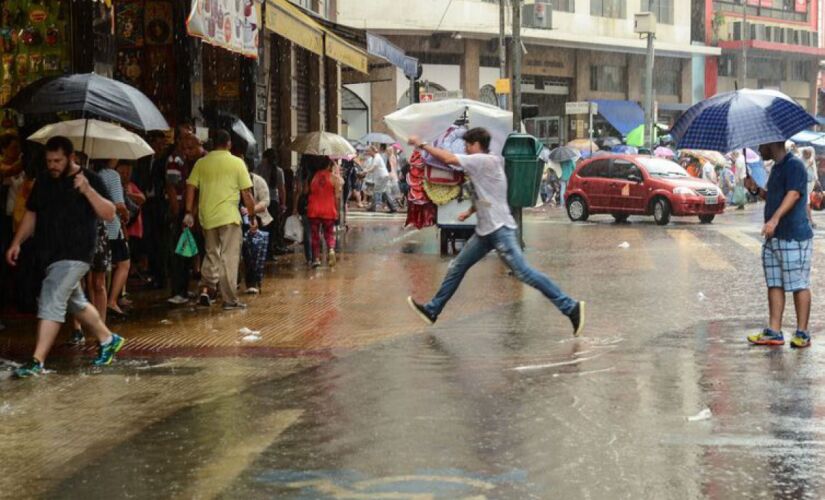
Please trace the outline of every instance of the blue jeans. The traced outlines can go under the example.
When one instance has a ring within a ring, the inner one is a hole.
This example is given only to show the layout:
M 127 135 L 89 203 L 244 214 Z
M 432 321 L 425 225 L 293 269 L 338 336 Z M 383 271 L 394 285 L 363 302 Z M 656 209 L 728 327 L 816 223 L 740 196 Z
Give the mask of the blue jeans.
M 558 286 L 545 275 L 530 267 L 524 257 L 517 240 L 516 230 L 503 227 L 486 236 L 473 235 L 455 259 L 451 262 L 446 275 L 439 290 L 433 299 L 424 306 L 429 313 L 438 316 L 458 288 L 466 272 L 492 250 L 496 250 L 502 260 L 513 272 L 516 278 L 542 292 L 563 314 L 568 315 L 573 311 L 578 303 L 561 291 Z

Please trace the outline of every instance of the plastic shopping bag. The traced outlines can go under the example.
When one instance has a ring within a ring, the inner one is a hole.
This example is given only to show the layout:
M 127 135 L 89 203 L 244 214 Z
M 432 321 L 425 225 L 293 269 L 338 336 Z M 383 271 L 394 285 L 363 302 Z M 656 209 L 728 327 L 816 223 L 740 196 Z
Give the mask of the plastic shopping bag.
M 735 186 L 732 199 L 733 205 L 742 206 L 746 204 L 747 200 L 747 195 L 744 187 L 740 186 Z
M 294 215 L 288 217 L 285 223 L 284 230 L 284 237 L 297 243 L 301 243 L 304 237 L 303 230 L 303 226 L 302 222 L 298 216 Z
M 186 258 L 190 258 L 196 256 L 198 253 L 198 248 L 195 240 L 189 228 L 184 228 L 184 229 L 178 241 L 175 253 Z

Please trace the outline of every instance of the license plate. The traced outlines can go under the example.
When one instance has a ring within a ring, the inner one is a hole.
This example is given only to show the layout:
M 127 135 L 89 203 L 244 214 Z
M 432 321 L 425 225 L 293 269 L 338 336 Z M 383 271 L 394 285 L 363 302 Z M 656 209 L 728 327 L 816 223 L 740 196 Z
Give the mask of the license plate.
M 718 197 L 714 197 L 716 196 L 712 197 L 705 197 L 704 203 L 706 204 L 704 205 L 714 205 L 718 204 Z

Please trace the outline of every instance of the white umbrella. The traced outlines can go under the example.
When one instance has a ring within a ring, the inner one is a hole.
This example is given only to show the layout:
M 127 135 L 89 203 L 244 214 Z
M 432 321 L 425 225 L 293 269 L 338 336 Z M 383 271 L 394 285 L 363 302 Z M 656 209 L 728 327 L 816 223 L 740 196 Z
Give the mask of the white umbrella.
M 341 136 L 333 133 L 325 132 L 313 132 L 297 136 L 288 147 L 293 151 L 303 154 L 342 157 L 356 154 L 355 148 L 350 144 L 348 140 Z
M 385 122 L 400 141 L 405 144 L 411 135 L 416 135 L 426 141 L 434 141 L 466 113 L 470 128 L 483 127 L 489 131 L 492 138 L 490 150 L 497 154 L 501 153 L 505 142 L 512 129 L 512 113 L 491 105 L 468 99 L 453 99 L 442 101 L 412 104 L 385 117 Z
M 119 125 L 92 119 L 79 119 L 77 120 L 65 121 L 47 125 L 28 137 L 28 140 L 39 143 L 44 144 L 51 138 L 55 136 L 64 136 L 71 140 L 76 150 L 85 153 L 89 159 L 111 159 L 134 160 L 151 155 L 155 152 L 140 136 L 125 129 Z

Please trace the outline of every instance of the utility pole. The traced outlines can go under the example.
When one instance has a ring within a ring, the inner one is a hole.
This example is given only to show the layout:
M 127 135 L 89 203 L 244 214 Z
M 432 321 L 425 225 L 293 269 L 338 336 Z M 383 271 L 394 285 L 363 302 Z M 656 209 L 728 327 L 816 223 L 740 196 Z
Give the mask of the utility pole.
M 743 19 L 742 26 L 742 55 L 741 53 L 742 60 L 740 80 L 740 84 L 739 88 L 742 89 L 746 88 L 747 84 L 747 56 L 748 52 L 747 47 L 747 42 L 750 38 L 749 34 L 748 23 L 747 0 L 741 0 L 742 2 Z
M 520 28 L 521 28 L 521 6 L 522 0 L 512 0 L 513 12 L 513 28 L 512 33 L 513 37 L 512 46 L 513 70 L 512 81 L 512 88 L 513 102 L 512 106 L 513 116 L 513 130 L 517 132 L 521 132 L 521 76 L 522 54 L 522 48 Z
M 500 79 L 507 79 L 506 53 L 506 0 L 499 0 L 499 41 Z M 507 108 L 507 94 L 499 94 L 499 107 L 506 110 Z
M 645 145 L 648 149 L 652 149 L 655 139 L 654 129 L 653 104 L 653 74 L 655 53 L 654 52 L 654 33 L 647 33 L 646 75 L 645 86 L 645 101 L 644 105 L 645 119 L 645 136 L 644 141 Z

